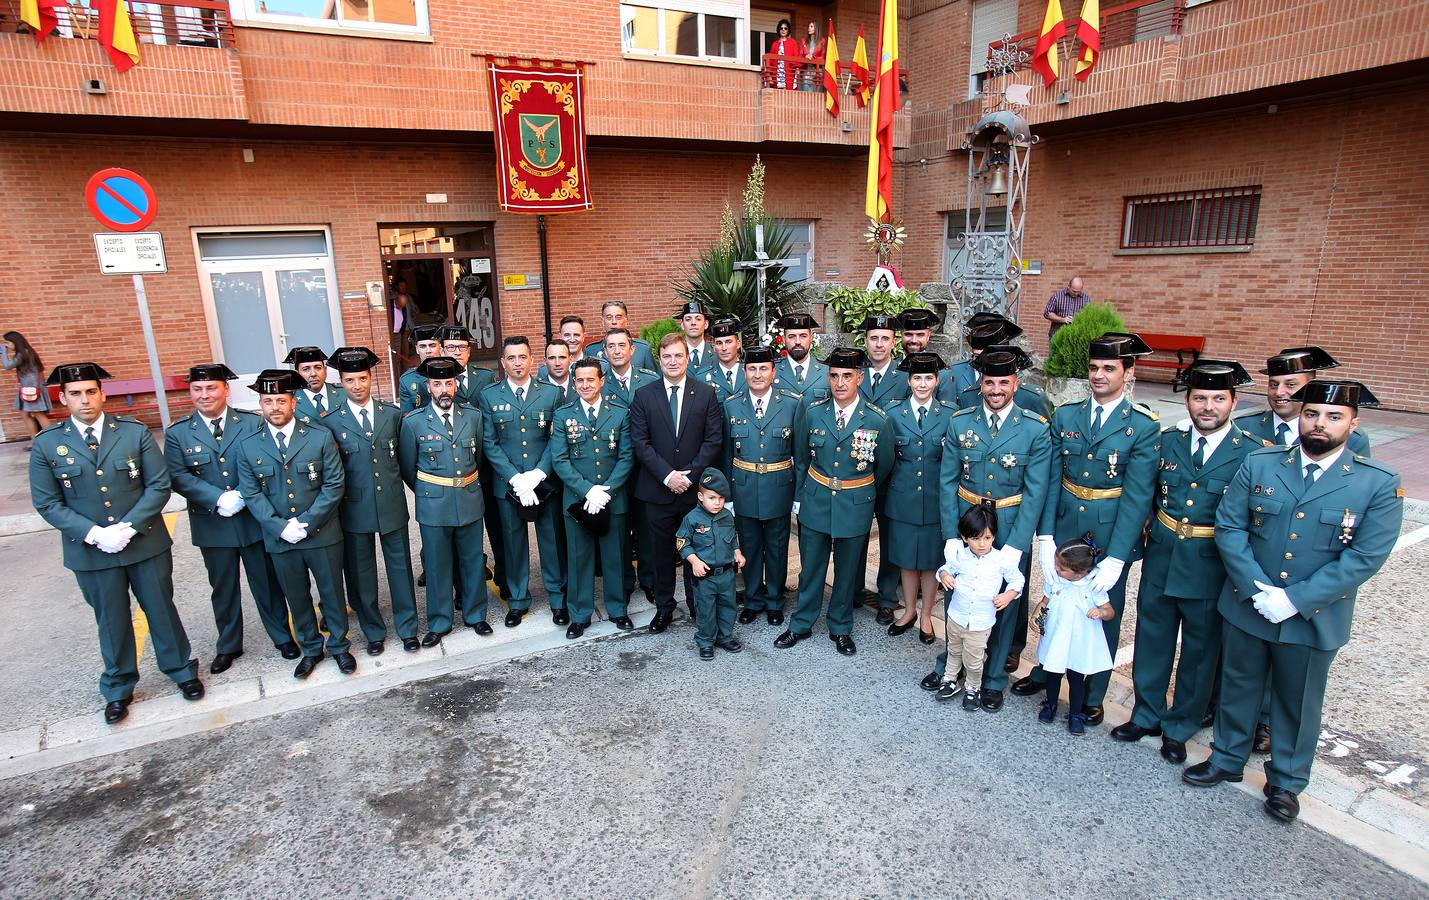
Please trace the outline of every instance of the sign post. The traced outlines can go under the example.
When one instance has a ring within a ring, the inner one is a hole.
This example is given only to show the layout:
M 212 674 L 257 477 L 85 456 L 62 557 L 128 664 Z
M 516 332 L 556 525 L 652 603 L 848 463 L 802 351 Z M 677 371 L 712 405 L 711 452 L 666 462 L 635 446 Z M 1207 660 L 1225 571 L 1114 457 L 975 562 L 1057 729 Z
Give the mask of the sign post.
M 770 259 L 764 245 L 763 223 L 755 225 L 756 248 L 754 260 L 735 262 L 734 267 L 740 270 L 755 270 L 757 277 L 757 298 L 759 321 L 759 336 L 761 345 L 767 341 L 768 326 L 765 305 L 765 295 L 767 272 L 770 268 L 779 267 L 787 268 L 797 264 L 799 260 L 790 258 L 782 259 Z
M 95 239 L 102 275 L 132 274 L 137 306 L 162 425 L 167 429 L 171 420 L 143 277 L 144 272 L 167 272 L 160 233 L 136 234 L 151 224 L 157 213 L 156 196 L 151 186 L 141 175 L 125 169 L 109 168 L 97 172 L 89 179 L 84 192 L 87 207 L 101 225 L 124 234 L 121 241 L 118 236 L 96 234 Z

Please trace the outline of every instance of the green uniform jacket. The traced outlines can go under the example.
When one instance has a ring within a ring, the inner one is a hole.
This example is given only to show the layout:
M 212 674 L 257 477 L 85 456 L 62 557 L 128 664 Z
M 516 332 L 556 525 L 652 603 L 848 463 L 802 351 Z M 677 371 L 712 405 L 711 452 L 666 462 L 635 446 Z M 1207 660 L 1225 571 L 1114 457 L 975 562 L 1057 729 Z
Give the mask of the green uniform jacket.
M 873 382 L 873 369 L 865 367 L 863 371 L 863 380 L 859 388 L 860 397 L 864 401 L 872 404 L 881 410 L 891 409 L 910 395 L 907 373 L 897 370 L 901 358 L 893 357 L 875 389 Z
M 692 374 L 716 390 L 717 399 L 722 404 L 743 393 L 747 386 L 742 364 L 737 364 L 734 370 L 734 385 L 732 389 L 725 377 L 724 370 L 717 361 L 712 365 Z
M 217 514 L 216 503 L 222 492 L 238 489 L 238 448 L 240 443 L 263 426 L 263 418 L 253 413 L 228 408 L 223 417 L 223 441 L 216 441 L 205 420 L 196 412 L 172 425 L 166 433 L 164 452 L 174 490 L 186 499 L 192 542 L 199 547 L 243 547 L 260 540 L 262 535 L 257 523 L 246 507 L 230 518 Z
M 32 502 L 40 516 L 63 535 L 63 564 L 72 571 L 96 571 L 139 563 L 168 551 L 173 543 L 160 514 L 170 495 L 170 476 L 162 454 L 145 425 L 131 418 L 105 413 L 97 456 L 90 451 L 72 418 L 44 429 L 33 439 L 29 467 Z M 121 552 L 110 554 L 84 542 L 92 526 L 105 527 L 126 521 L 138 532 Z
M 602 391 L 603 396 L 616 399 L 620 404 L 628 408 L 631 404 L 634 392 L 644 385 L 659 380 L 661 376 L 654 370 L 632 367 L 629 377 L 629 390 L 621 390 L 619 379 L 611 372 L 607 372 L 604 378 Z
M 306 425 L 298 421 L 288 442 L 286 461 L 280 456 L 270 428 L 266 422 L 239 445 L 239 490 L 263 533 L 265 548 L 269 554 L 327 546 L 340 542 L 344 539 L 337 513 L 345 492 L 345 473 L 337 447 L 330 432 L 319 425 Z M 291 517 L 307 524 L 307 539 L 295 545 L 282 540 L 280 535 Z
M 416 495 L 415 507 L 417 520 L 421 525 L 454 527 L 466 525 L 483 519 L 484 507 L 480 481 L 476 480 L 463 487 L 454 487 L 417 480 L 418 471 L 442 478 L 463 478 L 478 471 L 482 460 L 483 425 L 480 410 L 455 402 L 450 411 L 454 433 L 450 437 L 435 406 L 429 405 L 406 415 L 402 421 L 398 443 L 398 460 L 403 479 Z
M 804 407 L 800 395 L 774 389 L 770 390 L 762 419 L 755 419 L 753 399 L 746 389 L 724 403 L 725 436 L 722 468 L 731 482 L 731 500 L 739 516 L 760 520 L 770 520 L 790 516 L 795 496 L 796 471 L 793 462 L 795 436 L 804 420 Z M 782 470 L 761 474 L 736 467 L 734 459 L 752 463 L 777 463 L 788 460 L 792 465 Z
M 951 365 L 944 372 L 951 384 L 952 397 L 948 398 L 951 402 L 957 403 L 959 398 L 966 391 L 977 387 L 981 376 L 972 366 L 970 360 L 962 360 Z M 943 388 L 943 380 L 940 376 L 939 388 Z
M 468 364 L 467 369 L 467 387 L 463 391 L 459 377 L 457 383 L 456 402 L 474 407 L 478 407 L 480 392 L 495 382 L 495 376 L 491 370 Z
M 498 496 L 504 495 L 510 478 L 519 473 L 539 469 L 548 476 L 552 474 L 550 440 L 556 409 L 562 405 L 562 391 L 554 386 L 529 379 L 523 403 L 518 403 L 508 381 L 504 379 L 483 389 L 479 405 L 483 418 L 483 450 L 498 480 L 495 486 Z
M 957 495 L 959 485 L 972 494 L 997 500 L 1022 494 L 1022 503 L 997 509 L 999 545 L 1028 551 L 1045 507 L 1060 485 L 1053 485 L 1052 440 L 1048 420 L 1036 412 L 1019 408 L 1014 399 L 995 439 L 990 434 L 982 406 L 960 410 L 950 421 L 944 438 L 946 446 L 939 495 L 941 504 L 943 537 L 945 541 L 958 537 L 957 522 L 971 504 Z
M 877 492 L 892 470 L 894 459 L 894 436 L 883 412 L 865 401 L 860 401 L 842 432 L 837 430 L 834 400 L 812 403 L 795 434 L 795 473 L 800 527 L 807 527 L 835 538 L 866 536 L 871 529 Z M 856 480 L 872 474 L 875 483 L 860 487 L 835 490 L 822 484 L 809 474 L 811 467 L 829 479 Z
M 698 359 L 696 359 L 694 350 L 687 340 L 686 346 L 688 363 L 687 368 L 688 373 L 698 375 L 703 379 L 703 373 L 717 364 L 717 360 L 712 341 L 706 337 L 701 348 Z
M 560 395 L 560 400 L 557 404 L 557 408 L 577 399 L 578 395 L 571 372 L 568 372 L 565 388 L 554 384 L 550 379 L 543 366 L 538 380 L 555 388 Z
M 1014 397 L 1014 402 L 1018 407 L 1035 412 L 1048 419 L 1052 416 L 1053 410 L 1051 403 L 1041 390 L 1032 385 L 1020 383 Z M 957 396 L 956 405 L 961 409 L 978 409 L 984 404 L 979 385 L 975 383 L 972 387 L 964 390 Z
M 944 436 L 956 411 L 952 405 L 933 399 L 920 427 L 909 398 L 887 412 L 895 442 L 895 463 L 882 495 L 882 512 L 890 519 L 916 525 L 938 526 L 940 520 L 940 473 L 944 460 Z
M 1332 651 L 1348 642 L 1357 590 L 1385 563 L 1401 531 L 1404 501 L 1398 474 L 1388 466 L 1346 451 L 1309 488 L 1303 486 L 1299 447 L 1253 450 L 1235 475 L 1217 511 L 1215 540 L 1229 575 L 1217 605 L 1227 622 L 1262 640 Z M 1254 609 L 1255 581 L 1284 588 L 1299 613 L 1278 624 L 1271 623 Z
M 428 390 L 426 377 L 421 375 L 413 368 L 403 373 L 399 380 L 399 404 L 402 412 L 407 413 L 426 405 L 430 402 L 430 394 Z
M 637 369 L 645 369 L 653 372 L 658 371 L 658 365 L 649 343 L 632 335 L 631 365 Z M 608 378 L 609 366 L 605 359 L 605 347 L 603 341 L 589 345 L 585 349 L 586 355 L 602 361 Z
M 1258 413 L 1252 413 L 1235 419 L 1235 424 L 1261 441 L 1264 446 L 1276 447 L 1275 432 L 1279 421 L 1272 411 L 1268 409 Z M 1371 457 L 1370 442 L 1363 432 L 1357 430 L 1351 433 L 1346 443 L 1346 448 L 1355 455 Z
M 357 534 L 387 533 L 406 526 L 409 520 L 405 491 L 397 459 L 397 450 L 402 414 L 396 405 L 374 399 L 374 418 L 371 438 L 362 430 L 360 421 L 346 400 L 322 418 L 321 424 L 333 434 L 346 472 L 345 494 L 340 509 L 341 524 L 345 532 Z
M 1153 410 L 1124 398 L 1108 413 L 1098 434 L 1090 434 L 1094 405 L 1091 399 L 1058 407 L 1051 421 L 1052 457 L 1052 482 L 1037 534 L 1052 535 L 1059 545 L 1090 531 L 1107 556 L 1129 563 L 1141 556 L 1143 528 L 1151 511 L 1160 446 L 1159 420 Z M 1085 500 L 1074 495 L 1063 486 L 1066 481 L 1086 489 L 1122 489 L 1120 497 Z
M 294 392 L 295 408 L 295 417 L 302 424 L 314 424 L 318 422 L 319 416 L 317 409 L 310 399 L 305 389 Z M 346 402 L 346 393 L 341 388 L 331 384 L 324 384 L 324 414 L 334 409 L 339 405 Z
M 554 424 L 551 439 L 551 459 L 554 472 L 564 486 L 563 510 L 577 502 L 583 502 L 590 489 L 598 484 L 607 486 L 612 494 L 608 508 L 612 515 L 624 514 L 628 508 L 626 484 L 634 468 L 633 447 L 630 436 L 628 408 L 616 400 L 603 395 L 594 427 L 587 423 L 583 405 L 579 403 L 565 404 Z
M 1192 461 L 1193 449 L 1198 433 L 1188 425 L 1184 429 L 1172 428 L 1162 433 L 1154 507 L 1175 520 L 1179 526 L 1214 526 L 1217 509 L 1235 474 L 1248 455 L 1262 445 L 1257 437 L 1234 427 L 1197 472 Z M 1148 527 L 1141 582 L 1160 584 L 1166 594 L 1183 599 L 1214 599 L 1219 596 L 1225 580 L 1225 573 L 1215 541 L 1211 538 L 1182 536 L 1154 516 Z
M 731 565 L 735 563 L 734 552 L 739 549 L 739 540 L 734 515 L 726 508 L 722 508 L 718 514 L 712 515 L 701 505 L 697 505 L 683 519 L 676 533 L 676 548 L 681 559 L 687 559 L 692 555 L 697 555 L 702 562 L 711 567 Z
M 806 405 L 828 399 L 831 395 L 828 380 L 827 366 L 810 355 L 805 358 L 805 375 L 802 381 L 796 378 L 792 361 L 786 355 L 776 363 L 773 386 L 777 389 L 799 395 Z

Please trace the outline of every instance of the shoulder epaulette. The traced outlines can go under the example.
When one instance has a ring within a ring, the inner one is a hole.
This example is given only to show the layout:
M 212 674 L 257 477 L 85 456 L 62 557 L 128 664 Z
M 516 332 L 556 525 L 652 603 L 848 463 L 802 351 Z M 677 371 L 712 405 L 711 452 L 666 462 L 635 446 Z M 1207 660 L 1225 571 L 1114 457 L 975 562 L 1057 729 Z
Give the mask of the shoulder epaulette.
M 957 411 L 958 407 L 954 404 L 948 401 L 939 400 L 935 400 L 936 403 L 941 406 L 952 410 Z
M 1023 408 L 1022 411 L 1024 416 L 1035 419 L 1037 421 L 1044 424 L 1048 424 L 1050 420 L 1046 417 L 1035 411 Z
M 796 392 L 787 390 L 782 388 L 775 388 L 775 394 L 781 396 L 798 401 L 798 400 L 802 400 L 802 395 Z
M 426 405 L 407 411 L 401 415 L 403 419 L 424 411 L 426 409 Z
M 230 411 L 241 418 L 245 417 L 260 418 L 262 417 L 257 413 L 249 410 L 230 407 Z
M 144 424 L 137 419 L 132 417 L 119 414 L 112 414 L 111 417 L 114 421 L 132 424 L 147 428 Z
M 825 397 L 821 399 L 809 402 L 808 406 L 812 409 L 813 407 L 820 406 L 831 403 L 832 397 Z
M 1251 412 L 1232 417 L 1234 421 L 1246 420 L 1263 416 L 1263 415 L 1270 410 L 1260 410 L 1262 411 Z
M 1353 454 L 1353 458 L 1356 463 L 1378 470 L 1387 474 L 1397 476 L 1398 472 L 1392 467 L 1382 461 L 1376 460 L 1372 458 L 1357 454 Z
M 66 422 L 66 419 L 61 419 L 58 421 L 54 422 L 40 431 L 37 436 L 47 433 L 54 430 L 63 428 Z
M 959 408 L 954 414 L 955 417 L 970 414 L 976 411 L 976 407 Z
M 870 410 L 877 413 L 887 419 L 887 413 L 881 408 L 871 403 L 865 402 L 865 406 Z
M 1154 421 L 1159 422 L 1160 418 L 1158 413 L 1145 403 L 1136 402 L 1132 404 L 1132 408 L 1137 411 L 1142 413 L 1150 418 Z
M 1273 446 L 1273 443 L 1264 440 L 1260 436 L 1242 428 L 1236 427 L 1235 431 L 1242 437 L 1246 438 L 1259 445 L 1264 446 Z

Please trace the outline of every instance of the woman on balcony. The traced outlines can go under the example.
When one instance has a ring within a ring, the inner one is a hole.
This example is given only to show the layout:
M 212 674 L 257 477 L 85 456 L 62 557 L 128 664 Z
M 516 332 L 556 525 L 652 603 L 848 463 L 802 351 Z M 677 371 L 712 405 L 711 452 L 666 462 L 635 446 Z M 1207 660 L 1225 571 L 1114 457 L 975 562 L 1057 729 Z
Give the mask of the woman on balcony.
M 825 51 L 825 41 L 819 37 L 817 21 L 811 20 L 808 24 L 805 38 L 801 47 L 801 55 L 813 62 L 801 66 L 798 75 L 798 89 L 805 91 L 821 90 L 820 72 Z
M 779 89 L 795 90 L 798 86 L 798 76 L 799 66 L 796 60 L 804 55 L 801 42 L 791 36 L 791 22 L 786 19 L 780 19 L 777 24 L 776 29 L 778 36 L 770 50 L 771 54 L 792 59 L 788 62 L 781 60 L 774 62 L 774 86 Z

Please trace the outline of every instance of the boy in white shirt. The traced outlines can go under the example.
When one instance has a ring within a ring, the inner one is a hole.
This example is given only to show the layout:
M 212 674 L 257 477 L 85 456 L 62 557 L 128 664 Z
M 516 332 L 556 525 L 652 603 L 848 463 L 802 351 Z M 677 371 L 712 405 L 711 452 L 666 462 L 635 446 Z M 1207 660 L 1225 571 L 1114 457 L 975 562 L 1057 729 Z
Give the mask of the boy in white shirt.
M 988 640 L 998 612 L 1018 597 L 1025 586 L 1025 580 L 1016 562 L 1000 551 L 994 552 L 998 527 L 995 507 L 989 502 L 967 509 L 958 522 L 960 540 L 949 540 L 945 546 L 945 564 L 936 572 L 940 582 L 947 591 L 945 645 L 947 656 L 946 677 L 935 697 L 941 701 L 954 699 L 960 691 L 957 674 L 965 670 L 963 709 L 974 710 L 980 708 L 980 690 Z

